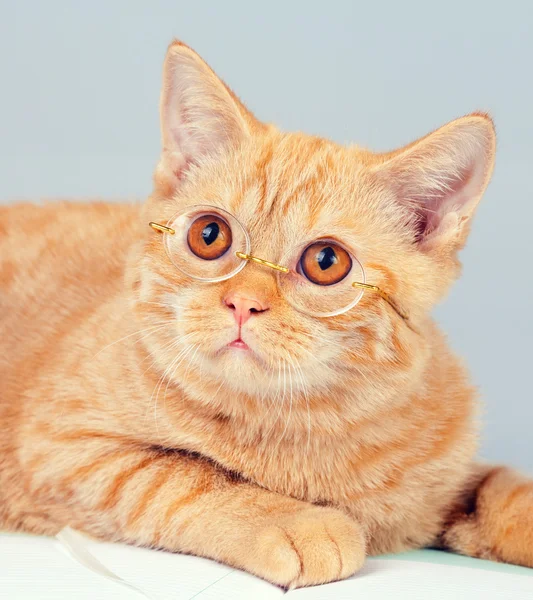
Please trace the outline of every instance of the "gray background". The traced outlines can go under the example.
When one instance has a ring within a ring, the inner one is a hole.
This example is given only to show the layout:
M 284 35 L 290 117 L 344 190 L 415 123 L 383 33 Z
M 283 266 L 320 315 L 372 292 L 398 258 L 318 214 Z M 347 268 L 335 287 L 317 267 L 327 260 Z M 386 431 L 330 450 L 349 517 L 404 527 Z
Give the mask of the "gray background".
M 486 403 L 483 454 L 487 459 L 511 463 L 533 473 L 532 306 L 533 129 L 533 15 L 529 2 L 344 2 L 283 2 L 116 1 L 0 1 L 1 130 L 0 139 L 0 204 L 22 198 L 65 197 L 142 198 L 150 192 L 151 175 L 159 150 L 157 105 L 162 61 L 167 44 L 174 36 L 183 39 L 200 53 L 259 117 L 289 130 L 302 130 L 383 150 L 404 144 L 453 118 L 476 109 L 488 109 L 496 119 L 499 141 L 496 172 L 477 216 L 468 248 L 463 254 L 464 275 L 436 316 L 449 333 L 452 344 L 467 360 Z

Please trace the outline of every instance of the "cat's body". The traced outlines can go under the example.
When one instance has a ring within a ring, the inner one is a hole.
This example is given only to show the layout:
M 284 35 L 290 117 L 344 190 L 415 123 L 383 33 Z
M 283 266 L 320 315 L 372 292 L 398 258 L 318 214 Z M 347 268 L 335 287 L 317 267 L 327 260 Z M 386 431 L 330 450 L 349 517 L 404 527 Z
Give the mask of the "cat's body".
M 454 232 L 467 218 L 451 203 L 456 215 L 433 223 L 440 206 L 414 225 L 428 229 L 417 250 L 407 232 L 411 224 L 405 208 L 394 207 L 381 175 L 391 163 L 397 181 L 410 185 L 405 164 L 395 165 L 395 156 L 341 148 L 324 140 L 285 134 L 257 123 L 225 88 L 180 44 L 170 49 L 168 61 L 181 60 L 208 80 L 203 94 L 218 110 L 203 114 L 202 127 L 193 130 L 186 150 L 174 151 L 164 128 L 164 154 L 155 176 L 155 192 L 145 207 L 100 204 L 15 205 L 0 210 L 0 527 L 52 534 L 67 524 L 104 538 L 206 555 L 249 570 L 282 585 L 305 585 L 347 576 L 363 563 L 364 555 L 439 544 L 474 555 L 533 566 L 533 486 L 505 469 L 480 468 L 473 463 L 477 440 L 477 399 L 462 365 L 427 314 L 459 270 L 455 253 L 467 234 Z M 235 277 L 215 284 L 195 283 L 174 268 L 163 249 L 161 235 L 147 228 L 148 221 L 167 223 L 181 205 L 212 204 L 235 214 L 249 231 L 254 255 L 280 262 L 284 247 L 318 230 L 316 236 L 354 237 L 368 279 L 407 307 L 410 317 L 405 322 L 382 300 L 367 292 L 356 307 L 336 318 L 316 319 L 293 311 L 279 296 L 274 272 L 251 263 Z M 224 121 L 223 141 L 239 138 L 228 153 L 194 161 L 199 167 L 189 165 L 188 153 L 203 153 L 213 114 Z M 238 325 L 241 336 L 257 354 L 226 346 L 235 336 L 232 312 L 235 289 L 261 306 Z M 446 188 L 477 202 L 490 174 L 490 166 L 470 168 L 464 188 L 480 181 L 468 196 L 454 181 Z M 482 114 L 465 118 L 463 128 L 479 128 L 492 151 L 491 124 Z M 450 124 L 429 154 L 433 158 L 446 136 L 459 140 L 459 125 Z M 187 119 L 181 119 L 180 144 L 187 146 Z M 246 139 L 240 139 L 236 129 L 247 128 Z M 341 191 L 345 199 L 337 206 L 333 199 Z
M 436 327 L 427 323 L 427 342 L 418 349 L 419 381 L 386 392 L 385 405 L 363 418 L 344 406 L 342 420 L 333 411 L 331 395 L 339 395 L 345 403 L 368 390 L 338 390 L 311 398 L 311 437 L 309 441 L 306 405 L 294 407 L 291 419 L 279 417 L 279 407 L 270 405 L 232 407 L 233 417 L 206 411 L 179 389 L 162 387 L 157 407 L 151 397 L 157 378 L 143 371 L 151 366 L 135 332 L 141 329 L 132 319 L 123 282 L 127 253 L 139 236 L 140 211 L 132 206 L 108 205 L 50 204 L 45 207 L 25 206 L 2 209 L 0 217 L 10 236 L 0 247 L 4 260 L 3 287 L 11 304 L 3 308 L 2 421 L 10 414 L 17 422 L 8 428 L 12 457 L 22 460 L 22 466 L 41 455 L 40 438 L 60 437 L 67 431 L 89 430 L 133 440 L 142 445 L 160 445 L 196 451 L 274 491 L 315 502 L 330 502 L 364 516 L 376 533 L 384 527 L 387 533 L 372 537 L 370 547 L 375 553 L 434 542 L 449 508 L 464 487 L 475 446 L 475 397 L 457 360 L 451 355 Z M 21 463 L 14 460 L 12 480 L 22 486 L 25 478 L 19 479 Z M 218 391 L 221 406 L 231 406 L 233 399 Z M 411 363 L 390 368 L 401 374 L 412 370 Z M 169 429 L 165 404 L 172 405 L 172 425 Z M 20 517 L 16 503 L 9 518 L 15 521 Z M 4 481 L 0 489 L 12 494 L 13 488 Z M 43 455 L 45 466 L 54 469 L 53 461 Z M 64 277 L 60 293 L 57 288 L 59 271 Z M 18 247 L 11 260 L 6 257 L 13 247 Z M 106 224 L 97 231 L 88 223 Z M 56 227 L 60 221 L 67 230 Z

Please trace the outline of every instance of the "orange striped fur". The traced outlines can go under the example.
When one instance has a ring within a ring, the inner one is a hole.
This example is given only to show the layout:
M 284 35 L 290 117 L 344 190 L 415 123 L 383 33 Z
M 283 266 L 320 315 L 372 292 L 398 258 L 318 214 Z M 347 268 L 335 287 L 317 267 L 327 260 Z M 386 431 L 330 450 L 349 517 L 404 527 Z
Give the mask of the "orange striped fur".
M 154 192 L 145 204 L 70 203 L 20 204 L 0 208 L 0 415 L 4 431 L 0 439 L 0 527 L 51 535 L 67 524 L 99 537 L 211 557 L 291 588 L 347 577 L 361 566 L 366 555 L 439 544 L 459 552 L 533 567 L 533 484 L 508 470 L 476 466 L 477 398 L 466 371 L 428 314 L 459 274 L 458 252 L 465 242 L 472 214 L 490 178 L 494 155 L 494 129 L 484 113 L 469 115 L 396 152 L 377 154 L 300 134 L 287 134 L 257 121 L 193 50 L 174 42 L 166 56 L 161 106 L 163 151 L 154 179 Z M 248 229 L 256 255 L 275 262 L 305 238 L 337 237 L 351 247 L 366 269 L 367 281 L 385 289 L 411 316 L 406 324 L 382 298 L 366 292 L 357 307 L 337 317 L 319 319 L 297 312 L 279 294 L 274 273 L 252 263 L 231 280 L 207 285 L 186 278 L 168 261 L 160 235 L 146 226 L 149 220 L 166 223 L 179 208 L 200 203 L 214 204 L 235 214 Z M 254 297 L 269 309 L 252 317 L 242 328 L 255 355 L 220 350 L 235 337 L 235 322 L 223 298 L 235 290 Z

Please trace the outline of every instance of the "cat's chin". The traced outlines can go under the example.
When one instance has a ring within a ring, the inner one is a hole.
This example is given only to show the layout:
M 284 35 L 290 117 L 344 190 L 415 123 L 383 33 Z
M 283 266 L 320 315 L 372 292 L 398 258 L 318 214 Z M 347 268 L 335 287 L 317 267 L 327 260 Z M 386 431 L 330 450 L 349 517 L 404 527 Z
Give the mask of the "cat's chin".
M 272 377 L 272 372 L 266 361 L 250 348 L 246 349 L 227 345 L 222 348 L 204 364 L 210 375 L 214 376 L 220 381 L 224 381 L 226 386 L 238 393 L 244 393 L 252 395 L 258 394 L 265 389 Z

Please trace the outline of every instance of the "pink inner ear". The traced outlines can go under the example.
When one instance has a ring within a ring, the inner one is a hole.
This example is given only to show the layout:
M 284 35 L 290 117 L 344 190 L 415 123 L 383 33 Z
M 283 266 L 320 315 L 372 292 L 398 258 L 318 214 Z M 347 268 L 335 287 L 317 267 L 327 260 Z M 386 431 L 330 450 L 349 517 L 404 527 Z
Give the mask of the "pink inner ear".
M 415 225 L 416 234 L 415 236 L 417 241 L 441 228 L 442 221 L 451 213 L 463 214 L 469 211 L 468 203 L 473 200 L 469 193 L 475 176 L 475 165 L 471 164 L 458 173 L 452 178 L 444 179 L 439 188 L 435 187 L 432 192 L 416 200 L 417 208 L 417 217 Z
M 403 149 L 388 155 L 378 169 L 386 185 L 394 190 L 397 199 L 407 210 L 409 226 L 414 235 L 415 240 L 429 247 L 445 241 L 442 235 L 446 230 L 446 239 L 451 242 L 454 237 L 461 244 L 467 231 L 462 224 L 471 217 L 480 198 L 489 180 L 494 160 L 495 138 L 492 122 L 485 114 L 474 114 L 456 120 Z
M 170 130 L 176 145 L 179 150 L 173 152 L 174 160 L 171 168 L 178 180 L 182 180 L 186 172 L 190 166 L 197 163 L 194 157 L 198 158 L 202 154 L 202 149 L 197 147 L 199 144 L 193 144 L 187 139 L 188 135 L 185 127 L 179 127 L 175 126 Z M 183 116 L 183 122 L 186 123 L 187 118 L 185 113 Z

